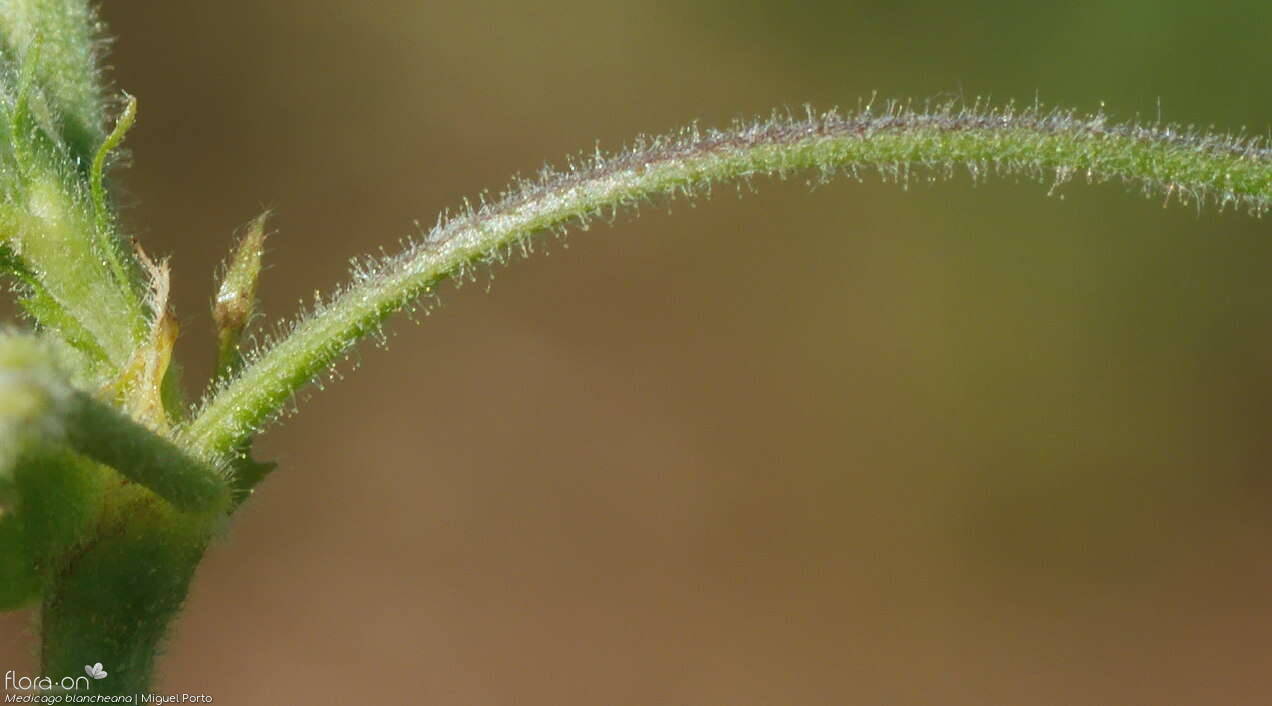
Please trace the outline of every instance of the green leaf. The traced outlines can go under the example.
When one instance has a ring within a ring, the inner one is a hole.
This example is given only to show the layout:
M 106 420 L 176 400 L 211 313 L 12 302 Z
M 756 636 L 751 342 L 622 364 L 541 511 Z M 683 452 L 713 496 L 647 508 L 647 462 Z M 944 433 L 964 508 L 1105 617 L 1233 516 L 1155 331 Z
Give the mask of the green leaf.
M 66 345 L 81 351 L 74 377 L 104 384 L 124 367 L 147 329 L 136 263 L 124 247 L 107 201 L 103 177 L 106 161 L 135 116 L 135 102 L 128 101 L 109 139 L 103 128 L 106 116 L 97 63 L 100 28 L 90 5 L 82 0 L 5 0 L 0 3 L 0 236 L 11 262 L 20 260 L 27 297 L 23 307 L 43 328 L 57 334 Z
M 147 331 L 147 316 L 132 281 L 118 279 L 111 254 L 113 232 L 104 236 L 97 230 L 88 184 L 55 163 L 34 162 L 22 185 L 23 193 L 0 201 L 0 236 L 9 251 L 21 259 L 26 283 L 32 284 L 32 304 L 27 308 L 41 326 L 57 332 L 70 344 L 83 349 L 90 360 L 101 361 L 94 372 L 101 383 L 118 373 L 127 363 Z
M 89 3 L 79 0 L 5 0 L 0 6 L 0 53 L 9 64 L 19 66 L 30 58 L 39 58 L 34 64 L 34 82 L 39 90 L 31 92 L 30 109 L 39 121 L 51 126 L 73 161 L 80 163 L 85 171 L 104 134 L 105 112 L 98 59 L 100 44 L 100 25 Z
M 8 276 L 17 280 L 16 289 L 21 293 L 20 302 L 22 307 L 31 318 L 51 328 L 63 342 L 78 353 L 89 356 L 95 365 L 108 361 L 106 353 L 98 346 L 91 333 L 81 327 L 43 288 L 35 275 L 7 244 L 0 242 L 0 276 Z M 80 368 L 89 366 L 80 365 L 75 367 Z

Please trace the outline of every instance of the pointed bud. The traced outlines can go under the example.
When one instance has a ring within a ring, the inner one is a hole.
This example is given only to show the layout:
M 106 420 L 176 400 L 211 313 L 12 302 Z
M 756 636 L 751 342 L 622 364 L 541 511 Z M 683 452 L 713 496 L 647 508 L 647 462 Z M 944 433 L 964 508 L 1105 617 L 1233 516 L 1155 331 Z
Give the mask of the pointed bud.
M 255 312 L 256 302 L 256 288 L 261 268 L 266 222 L 270 214 L 268 210 L 252 221 L 228 262 L 213 303 L 213 315 L 218 335 L 218 353 L 217 376 L 221 377 L 235 371 L 241 363 L 239 347 L 242 334 Z

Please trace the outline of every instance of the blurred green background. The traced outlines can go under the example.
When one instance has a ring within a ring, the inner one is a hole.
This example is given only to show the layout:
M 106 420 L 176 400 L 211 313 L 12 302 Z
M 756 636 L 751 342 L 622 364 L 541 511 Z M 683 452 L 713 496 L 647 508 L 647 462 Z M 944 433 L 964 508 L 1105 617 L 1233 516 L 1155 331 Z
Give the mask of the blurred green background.
M 965 177 L 929 184 L 766 182 L 743 200 L 721 187 L 710 200 L 643 207 L 641 218 L 541 242 L 543 253 L 443 294 L 443 307 L 416 325 L 398 319 L 387 351 L 367 346 L 342 371 L 349 379 L 298 400 L 303 414 L 262 438 L 260 453 L 283 464 L 208 557 L 161 667 L 164 691 L 211 693 L 218 703 L 691 704 L 1249 703 L 1272 697 L 1272 477 L 1272 237 L 1267 220 L 1141 198 L 1120 184 L 1049 186 Z M 574 152 L 621 146 L 634 135 L 812 105 L 854 107 L 864 98 L 963 98 L 1055 105 L 1269 134 L 1272 3 L 1156 0 L 1058 3 L 958 2 L 367 2 L 226 0 L 215 3 L 107 3 L 102 12 L 116 38 L 109 78 L 141 99 L 130 168 L 116 173 L 129 224 L 151 253 L 172 254 L 183 358 L 192 395 L 212 369 L 211 274 L 240 226 L 268 206 L 278 213 L 261 294 L 266 314 L 279 318 L 344 278 L 350 256 L 389 248 L 444 208 Z M 29 615 L 2 619 L 0 663 L 35 674 Z

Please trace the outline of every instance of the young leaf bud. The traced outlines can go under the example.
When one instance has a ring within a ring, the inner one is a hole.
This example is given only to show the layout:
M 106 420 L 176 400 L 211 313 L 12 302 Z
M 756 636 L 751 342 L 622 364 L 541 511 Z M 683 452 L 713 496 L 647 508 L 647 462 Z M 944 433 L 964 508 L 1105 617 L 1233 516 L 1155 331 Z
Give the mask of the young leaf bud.
M 256 303 L 255 299 L 257 283 L 261 268 L 266 222 L 270 214 L 268 210 L 252 221 L 226 265 L 224 275 L 218 287 L 212 310 L 218 338 L 218 353 L 217 376 L 221 377 L 235 371 L 241 363 L 239 344 L 243 333 L 255 312 Z

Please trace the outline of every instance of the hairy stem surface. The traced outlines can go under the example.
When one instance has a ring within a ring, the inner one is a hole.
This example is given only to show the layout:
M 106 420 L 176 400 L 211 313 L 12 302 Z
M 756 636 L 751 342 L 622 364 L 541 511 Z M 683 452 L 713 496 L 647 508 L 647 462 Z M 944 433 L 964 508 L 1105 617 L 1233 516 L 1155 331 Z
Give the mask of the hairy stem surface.
M 563 172 L 546 171 L 538 180 L 521 182 L 501 197 L 439 223 L 429 234 L 395 257 L 363 264 L 351 285 L 291 327 L 289 336 L 251 356 L 241 376 L 217 389 L 181 436 L 190 449 L 209 457 L 225 456 L 275 414 L 294 392 L 343 356 L 356 341 L 377 330 L 383 319 L 470 263 L 497 259 L 512 244 L 535 233 L 588 219 L 655 196 L 691 194 L 718 181 L 744 180 L 756 175 L 784 176 L 802 170 L 820 170 L 824 178 L 844 171 L 856 177 L 861 169 L 878 169 L 885 177 L 904 181 L 917 169 L 943 177 L 964 166 L 975 175 L 1008 172 L 1061 183 L 1079 174 L 1091 180 L 1123 179 L 1150 193 L 1243 208 L 1260 214 L 1272 204 L 1272 151 L 1256 141 L 1157 126 L 1109 125 L 1103 116 L 1076 117 L 1070 113 L 946 108 L 928 114 L 892 107 L 845 116 L 833 112 L 804 119 L 776 118 L 723 131 L 688 131 L 674 138 L 646 139 L 618 155 L 597 155 Z

